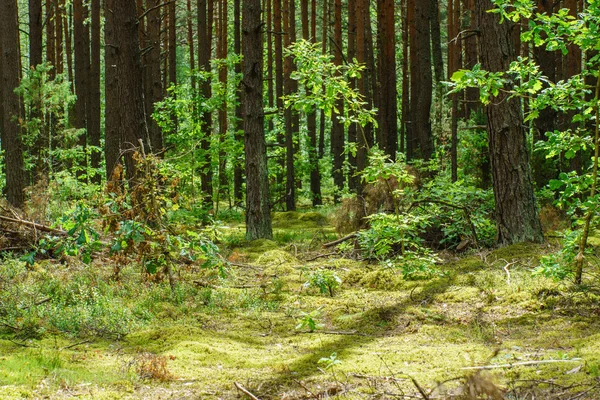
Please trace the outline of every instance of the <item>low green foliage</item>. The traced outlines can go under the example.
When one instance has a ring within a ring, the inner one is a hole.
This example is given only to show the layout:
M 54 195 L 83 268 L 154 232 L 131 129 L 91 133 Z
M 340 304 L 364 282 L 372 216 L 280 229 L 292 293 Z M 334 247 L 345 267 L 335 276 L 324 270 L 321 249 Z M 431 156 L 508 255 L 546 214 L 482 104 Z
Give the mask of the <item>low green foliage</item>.
M 332 271 L 324 269 L 319 269 L 314 271 L 309 274 L 307 282 L 303 285 L 308 288 L 314 288 L 318 289 L 321 294 L 329 294 L 330 298 L 334 296 L 336 290 L 341 286 L 342 280 Z

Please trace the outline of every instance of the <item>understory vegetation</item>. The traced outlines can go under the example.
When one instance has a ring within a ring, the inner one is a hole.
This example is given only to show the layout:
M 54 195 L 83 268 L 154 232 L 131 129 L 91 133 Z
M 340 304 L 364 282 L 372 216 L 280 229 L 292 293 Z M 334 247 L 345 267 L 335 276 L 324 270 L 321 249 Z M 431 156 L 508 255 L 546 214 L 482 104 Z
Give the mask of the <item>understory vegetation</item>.
M 401 160 L 393 163 L 375 152 L 364 174 L 365 197 L 344 199 L 341 205 L 273 213 L 273 239 L 246 240 L 242 210 L 224 207 L 217 216 L 199 211 L 188 196 L 155 159 L 139 157 L 140 169 L 151 172 L 134 193 L 112 186 L 84 202 L 79 198 L 89 189 L 64 185 L 41 206 L 32 201 L 25 216 L 5 206 L 1 224 L 13 235 L 0 265 L 0 396 L 7 398 L 164 398 L 239 398 L 251 394 L 259 398 L 458 398 L 595 398 L 600 377 L 598 268 L 594 236 L 582 285 L 573 285 L 568 264 L 562 261 L 569 251 L 554 232 L 569 221 L 549 205 L 542 214 L 549 239 L 548 244 L 518 244 L 493 250 L 492 194 L 467 183 L 450 184 L 444 174 L 407 167 Z

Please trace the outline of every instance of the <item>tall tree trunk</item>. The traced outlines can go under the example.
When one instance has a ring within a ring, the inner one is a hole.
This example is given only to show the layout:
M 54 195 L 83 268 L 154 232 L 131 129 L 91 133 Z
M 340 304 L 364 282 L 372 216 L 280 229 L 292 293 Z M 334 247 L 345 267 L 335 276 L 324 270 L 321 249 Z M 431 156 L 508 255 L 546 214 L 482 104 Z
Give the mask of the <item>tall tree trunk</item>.
M 62 74 L 64 71 L 64 53 L 63 30 L 63 21 L 65 18 L 65 0 L 57 0 L 56 10 L 55 33 L 56 69 L 56 74 Z
M 296 208 L 295 200 L 296 196 L 296 186 L 294 164 L 295 149 L 294 140 L 297 130 L 297 125 L 295 122 L 295 111 L 290 108 L 286 108 L 284 112 L 285 120 L 286 167 L 286 211 L 294 211 Z M 295 0 L 284 0 L 283 14 L 285 37 L 285 46 L 288 47 L 295 41 Z M 291 76 L 294 70 L 294 61 L 292 56 L 285 57 L 284 70 L 284 92 L 286 96 L 293 94 L 297 89 L 297 81 L 293 80 Z
M 119 164 L 122 154 L 125 161 L 125 172 L 130 185 L 135 186 L 136 168 L 133 153 L 139 149 L 140 143 L 147 145 L 148 141 L 148 134 L 143 99 L 142 70 L 138 28 L 138 20 L 135 0 L 105 0 L 105 6 L 106 80 L 106 139 L 105 154 L 108 180 L 110 179 L 114 168 Z
M 340 113 L 332 113 L 331 144 L 331 152 L 333 159 L 333 165 L 332 174 L 335 186 L 337 190 L 333 200 L 337 203 L 340 199 L 340 193 L 344 187 L 344 176 L 343 172 L 344 156 L 344 127 L 339 119 L 339 115 L 343 115 L 344 105 L 341 100 L 337 102 L 336 107 Z M 334 5 L 334 35 L 332 48 L 334 56 L 334 61 L 335 65 L 342 65 L 343 59 L 342 22 L 342 0 L 335 0 Z
M 43 44 L 42 7 L 41 0 L 29 0 L 29 68 L 34 71 L 38 65 L 42 63 Z M 45 127 L 41 126 L 36 134 L 33 146 L 31 152 L 34 159 L 35 167 L 33 174 L 34 182 L 42 178 L 45 173 L 44 153 L 48 146 L 47 135 L 44 134 Z M 29 118 L 34 119 L 42 118 L 40 111 L 42 107 L 41 100 L 38 96 L 32 101 Z M 30 135 L 34 132 L 29 132 Z
M 410 105 L 409 100 L 410 99 L 409 86 L 410 81 L 409 74 L 409 29 L 408 24 L 409 20 L 408 15 L 408 0 L 401 0 L 402 18 L 402 98 L 400 132 L 400 151 L 406 155 L 406 151 L 405 144 L 407 140 L 407 127 L 408 117 L 410 114 L 409 109 Z
M 282 0 L 273 0 L 273 11 L 274 37 L 275 65 L 275 92 L 277 111 L 283 116 L 284 110 L 283 96 L 284 94 L 284 72 L 283 49 L 283 40 L 285 32 L 283 26 L 283 9 Z M 277 188 L 277 192 L 282 189 L 284 182 L 283 172 L 285 171 L 285 153 L 282 153 L 280 158 L 277 161 L 279 165 L 279 169 L 276 173 Z M 277 133 L 277 145 L 283 146 L 285 139 L 285 135 L 282 131 Z M 276 197 L 280 197 L 279 192 Z
M 461 68 L 462 60 L 461 41 L 458 37 L 459 33 L 461 10 L 460 0 L 449 0 L 448 7 L 448 35 L 449 39 L 448 52 L 448 77 L 451 77 L 455 72 Z M 452 182 L 456 182 L 458 178 L 458 131 L 459 97 L 458 93 L 451 94 L 451 148 L 450 152 L 451 162 L 451 176 Z
M 310 169 L 310 187 L 313 207 L 322 204 L 320 173 L 317 152 L 316 112 L 312 109 L 307 115 L 307 128 L 309 139 L 309 146 L 308 150 Z M 316 1 L 312 0 L 312 7 L 309 19 L 309 0 L 301 0 L 302 28 L 303 39 L 315 44 L 316 28 Z
M 41 0 L 29 0 L 29 45 L 30 67 L 33 68 L 42 63 L 42 35 L 43 31 L 42 18 L 42 5 Z
M 74 34 L 75 41 L 74 45 L 75 55 L 75 92 L 77 96 L 75 107 L 75 128 L 83 130 L 79 137 L 79 144 L 85 153 L 87 145 L 87 111 L 89 88 L 90 56 L 89 53 L 89 30 L 85 22 L 89 13 L 84 7 L 83 0 L 73 0 Z M 79 164 L 80 169 L 85 169 L 88 161 L 84 158 Z M 82 177 L 83 171 L 78 171 L 77 175 Z
M 431 14 L 431 3 L 428 1 L 412 0 L 414 7 L 414 29 L 411 29 L 411 68 L 410 72 L 411 78 L 411 132 L 418 147 L 418 152 L 410 155 L 426 160 L 430 159 L 433 153 L 433 142 L 430 117 L 432 98 L 432 88 L 433 80 L 431 68 L 430 24 Z
M 534 195 L 526 138 L 526 132 L 523 122 L 520 101 L 515 98 L 509 99 L 507 93 L 500 93 L 486 108 L 490 154 L 494 193 L 496 202 L 496 219 L 498 230 L 498 243 L 505 244 L 528 241 L 543 242 L 543 236 Z M 499 15 L 487 12 L 495 6 L 490 0 L 480 0 L 475 3 L 478 29 L 480 33 L 479 44 L 479 51 L 482 68 L 491 72 L 507 71 L 510 64 L 516 57 L 512 33 L 514 25 L 506 20 L 500 24 Z
M 154 104 L 162 100 L 164 91 L 161 76 L 161 11 L 159 7 L 162 0 L 147 0 L 146 8 L 148 12 L 146 16 L 145 27 L 145 43 L 147 47 L 146 53 L 144 59 L 145 64 L 144 69 L 144 78 L 145 104 L 146 118 L 152 152 L 158 154 L 163 152 L 164 148 L 163 131 L 152 117 L 154 110 Z
M 397 114 L 397 96 L 396 85 L 397 81 L 396 66 L 395 13 L 394 0 L 381 0 L 377 2 L 379 34 L 381 46 L 379 50 L 379 87 L 381 99 L 380 108 L 379 112 L 381 117 L 379 122 L 380 142 L 386 154 L 390 156 L 392 160 L 395 160 L 396 155 L 398 131 Z
M 348 62 L 354 62 L 357 56 L 356 52 L 357 24 L 357 0 L 348 0 L 348 20 L 347 43 L 347 58 Z M 360 184 L 359 178 L 356 174 L 357 168 L 357 157 L 353 152 L 349 152 L 348 157 L 348 163 L 349 167 L 348 174 L 348 187 L 353 192 L 358 192 Z M 354 146 L 358 146 L 358 124 L 351 124 L 348 128 L 348 142 Z M 357 89 L 357 79 L 351 79 L 349 83 L 352 89 Z
M 218 171 L 219 189 L 217 195 L 217 200 L 216 209 L 218 212 L 219 206 L 219 202 L 223 199 L 223 195 L 227 192 L 228 185 L 226 171 L 227 156 L 224 148 L 227 137 L 228 129 L 227 109 L 228 107 L 227 99 L 225 97 L 218 111 L 219 125 L 219 162 Z M 227 5 L 227 0 L 219 0 L 218 31 L 217 59 L 226 60 L 228 56 L 228 44 L 227 40 L 228 34 Z M 218 71 L 219 81 L 223 87 L 227 88 L 228 74 L 227 64 L 221 64 Z
M 477 36 L 470 34 L 466 34 L 462 44 L 464 49 L 464 68 L 469 69 L 473 68 L 478 61 L 477 50 Z M 463 24 L 460 30 L 475 32 L 477 28 L 475 14 L 475 0 L 464 0 L 463 13 L 464 17 L 462 18 Z M 462 113 L 464 117 L 469 118 L 471 117 L 471 113 L 480 111 L 479 89 L 475 88 L 467 88 L 465 92 L 464 112 Z
M 91 153 L 91 166 L 96 170 L 100 167 L 101 161 L 101 92 L 100 88 L 101 50 L 101 7 L 100 0 L 91 0 L 91 46 L 89 94 L 88 95 L 89 102 L 88 119 L 88 137 L 90 145 L 96 147 Z M 101 175 L 98 173 L 91 178 L 94 183 L 101 183 Z
M 236 205 L 241 205 L 243 198 L 242 188 L 244 179 L 243 162 L 243 156 L 234 161 L 234 201 Z M 236 142 L 240 143 L 244 140 L 243 135 L 243 130 L 242 97 L 243 93 L 241 83 L 237 88 L 237 103 L 235 109 L 235 138 Z M 234 0 L 234 53 L 241 56 L 241 0 Z M 273 86 L 272 65 L 272 49 L 271 42 L 269 39 L 269 67 L 270 71 L 269 88 L 269 106 L 273 107 L 273 94 L 272 90 Z M 235 72 L 237 76 L 242 73 L 242 65 L 239 61 L 235 66 Z M 271 0 L 268 0 L 268 14 L 270 19 L 270 4 Z M 271 29 L 271 24 L 269 23 L 269 32 Z M 272 33 L 268 32 L 269 36 L 272 37 Z
M 65 6 L 66 7 L 63 20 L 63 34 L 65 41 L 65 49 L 67 65 L 66 66 L 67 70 L 67 74 L 70 82 L 74 82 L 73 60 L 72 41 L 72 31 L 71 27 L 72 13 L 72 6 L 68 8 L 66 4 Z
M 190 71 L 196 70 L 195 49 L 194 36 L 193 23 L 192 4 L 191 0 L 187 0 L 187 4 L 186 4 L 188 16 L 187 17 L 187 41 L 189 48 L 189 65 Z M 196 90 L 196 81 L 194 76 L 191 76 L 190 82 L 192 90 L 195 94 Z
M 1 102 L 3 106 L 1 139 L 5 160 L 5 192 L 7 200 L 13 207 L 22 207 L 24 200 L 25 175 L 23 155 L 23 148 L 21 140 L 22 131 L 18 120 L 23 118 L 23 106 L 20 96 L 15 93 L 15 89 L 19 86 L 20 74 L 20 63 L 18 9 L 16 0 L 5 0 L 0 2 L 0 15 L 4 16 L 0 27 L 0 88 Z
M 211 69 L 210 61 L 212 52 L 213 14 L 213 0 L 198 0 L 198 56 L 199 70 L 210 73 Z M 205 110 L 201 110 L 201 120 L 203 136 L 201 142 L 201 146 L 204 157 L 206 161 L 206 165 L 201 169 L 201 182 L 205 205 L 212 208 L 213 200 L 212 201 L 213 191 L 212 187 L 213 175 L 210 149 L 212 132 L 212 117 L 211 113 Z M 200 84 L 201 98 L 208 99 L 212 96 L 211 81 L 208 77 Z
M 244 0 L 242 12 L 243 51 L 244 61 L 244 86 L 245 90 L 243 106 L 247 180 L 246 191 L 246 233 L 247 239 L 272 238 L 272 231 L 269 198 L 269 187 L 264 126 L 263 93 L 263 46 L 261 12 L 260 0 Z
M 55 31 L 56 9 L 56 2 L 52 0 L 45 0 L 45 10 L 46 46 L 46 61 L 52 66 L 56 67 Z M 53 79 L 56 75 L 56 68 L 50 70 L 49 75 L 50 79 Z
M 543 75 L 548 77 L 550 82 L 557 82 L 557 62 L 556 64 L 557 53 L 545 50 L 545 46 L 533 47 L 533 56 Z M 546 132 L 552 132 L 558 128 L 557 123 L 558 114 L 551 106 L 539 111 L 539 116 L 534 122 L 534 142 L 541 140 L 546 140 Z M 535 151 L 532 155 L 532 164 L 534 179 L 538 188 L 545 186 L 550 180 L 556 176 L 556 170 L 546 158 L 544 155 Z M 554 1 L 550 0 L 537 0 L 538 12 L 552 15 L 554 11 Z

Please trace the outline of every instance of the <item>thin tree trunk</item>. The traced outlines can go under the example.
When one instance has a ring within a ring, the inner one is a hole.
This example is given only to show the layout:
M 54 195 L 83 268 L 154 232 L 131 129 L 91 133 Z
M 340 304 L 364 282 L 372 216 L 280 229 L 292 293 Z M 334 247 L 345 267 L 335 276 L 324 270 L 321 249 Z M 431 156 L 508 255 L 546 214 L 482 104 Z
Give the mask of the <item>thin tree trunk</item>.
M 82 130 L 79 137 L 79 145 L 85 153 L 87 145 L 87 111 L 89 88 L 90 55 L 89 52 L 89 30 L 85 23 L 88 13 L 84 7 L 83 0 L 73 0 L 73 7 L 75 48 L 75 92 L 77 96 L 75 104 L 75 128 Z M 83 172 L 87 166 L 87 159 L 84 157 L 79 163 L 78 177 L 84 176 Z
M 101 9 L 100 0 L 91 0 L 91 51 L 90 72 L 89 93 L 88 97 L 89 101 L 88 120 L 88 136 L 90 145 L 96 147 L 91 153 L 91 166 L 97 171 L 101 163 L 101 103 L 100 78 L 101 60 Z M 97 173 L 91 178 L 94 183 L 101 183 L 101 175 Z
M 340 199 L 340 194 L 344 187 L 344 176 L 343 172 L 344 156 L 344 127 L 339 119 L 339 115 L 344 115 L 344 105 L 340 99 L 335 106 L 340 113 L 332 113 L 331 144 L 331 152 L 333 159 L 333 165 L 332 174 L 336 191 L 334 198 L 334 202 L 338 203 Z M 333 46 L 332 44 L 335 65 L 342 65 L 343 60 L 342 21 L 342 0 L 335 0 L 334 5 L 334 29 Z
M 235 160 L 234 169 L 234 201 L 236 205 L 241 204 L 243 199 L 243 195 L 242 188 L 244 179 L 243 162 L 243 156 L 239 159 Z M 235 136 L 236 142 L 241 142 L 244 140 L 243 135 L 243 128 L 242 99 L 243 93 L 241 84 L 239 84 L 237 90 L 237 95 L 238 101 L 235 108 Z M 241 56 L 241 0 L 234 0 L 234 53 Z M 269 69 L 270 73 L 269 86 L 269 106 L 273 107 L 272 55 L 272 50 L 271 41 L 269 38 Z M 242 73 L 242 65 L 239 61 L 235 66 L 235 72 L 237 76 Z M 270 12 L 270 0 L 268 0 L 268 13 L 270 19 Z M 271 30 L 271 24 L 269 23 L 269 31 Z M 272 33 L 269 32 L 269 37 L 272 37 Z
M 296 208 L 295 200 L 296 194 L 296 187 L 294 163 L 295 149 L 294 140 L 297 130 L 295 111 L 290 108 L 286 108 L 284 112 L 285 120 L 286 167 L 286 211 L 294 211 Z M 284 0 L 283 14 L 285 37 L 285 46 L 288 47 L 295 41 L 295 0 Z M 286 96 L 293 94 L 297 89 L 297 82 L 290 77 L 294 71 L 294 61 L 291 55 L 284 59 L 284 92 Z
M 400 146 L 399 150 L 406 155 L 406 150 L 405 145 L 406 141 L 408 117 L 410 114 L 409 109 L 410 105 L 409 101 L 410 97 L 409 88 L 409 54 L 408 50 L 409 48 L 408 5 L 408 0 L 401 0 L 402 8 L 402 102 L 401 111 L 400 134 Z

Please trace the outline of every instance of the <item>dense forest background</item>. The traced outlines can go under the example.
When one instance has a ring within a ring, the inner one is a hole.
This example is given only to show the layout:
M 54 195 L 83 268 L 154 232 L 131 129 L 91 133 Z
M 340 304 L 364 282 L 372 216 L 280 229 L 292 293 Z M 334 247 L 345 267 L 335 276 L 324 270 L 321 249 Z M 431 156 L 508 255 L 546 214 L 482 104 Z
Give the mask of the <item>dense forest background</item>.
M 574 227 L 583 222 L 578 260 L 582 260 L 595 208 L 596 168 L 592 168 L 594 103 L 593 84 L 597 54 L 592 35 L 596 22 L 595 5 L 580 1 L 507 3 L 496 1 L 311 1 L 277 0 L 257 2 L 199 1 L 47 1 L 6 1 L 1 12 L 9 22 L 2 29 L 2 98 L 3 188 L 10 205 L 20 208 L 36 194 L 56 184 L 82 198 L 97 192 L 107 181 L 112 195 L 131 201 L 133 208 L 146 207 L 146 221 L 159 218 L 161 208 L 153 198 L 149 207 L 145 194 L 166 189 L 166 175 L 186 200 L 186 209 L 217 214 L 225 208 L 245 207 L 247 239 L 272 238 L 271 210 L 295 211 L 299 203 L 316 206 L 355 197 L 354 211 L 346 200 L 346 211 L 359 229 L 375 210 L 401 212 L 398 201 L 406 187 L 422 189 L 424 181 L 463 189 L 464 195 L 473 197 L 477 189 L 493 194 L 495 203 L 487 215 L 496 227 L 495 243 L 543 242 L 538 206 L 553 203 L 573 218 Z M 409 208 L 421 201 L 461 209 L 461 200 L 420 196 Z M 388 198 L 369 203 L 369 187 L 374 187 L 385 180 Z M 478 246 L 476 222 L 469 234 L 454 234 L 459 243 L 467 237 Z M 580 203 L 564 200 L 574 194 Z M 390 173 L 394 167 L 407 176 Z

